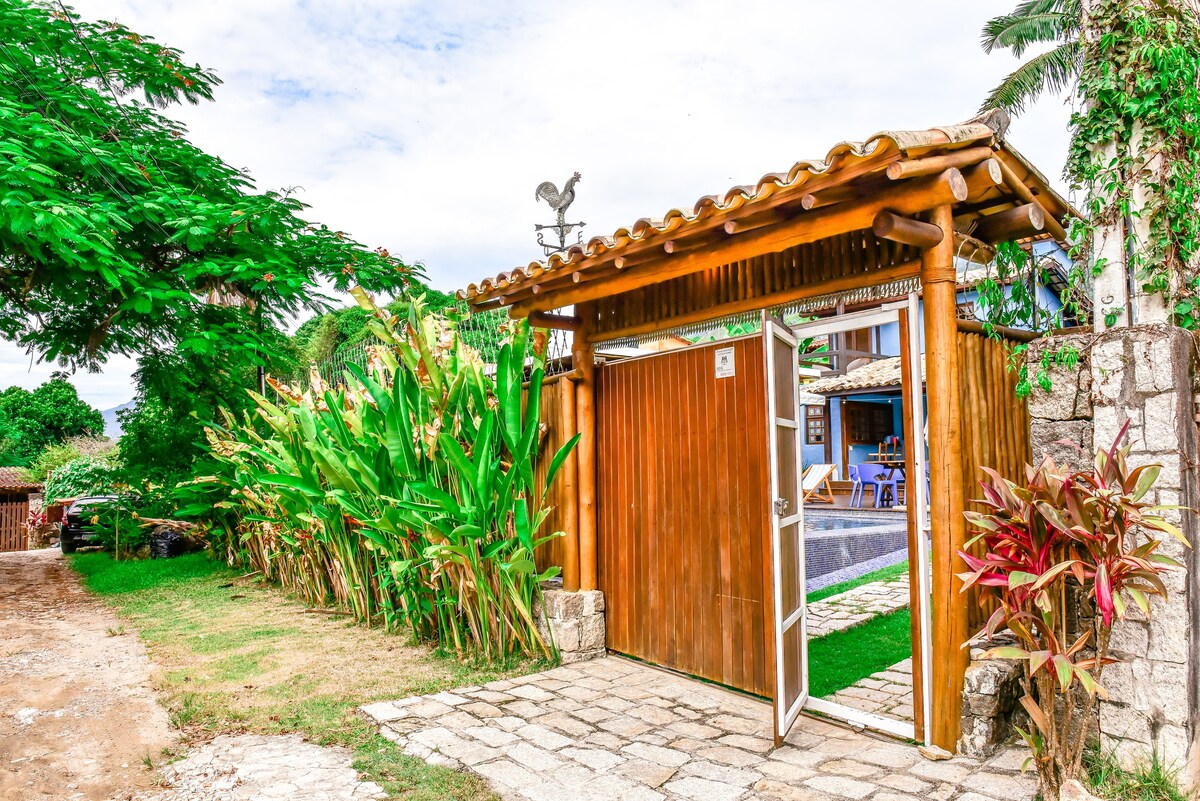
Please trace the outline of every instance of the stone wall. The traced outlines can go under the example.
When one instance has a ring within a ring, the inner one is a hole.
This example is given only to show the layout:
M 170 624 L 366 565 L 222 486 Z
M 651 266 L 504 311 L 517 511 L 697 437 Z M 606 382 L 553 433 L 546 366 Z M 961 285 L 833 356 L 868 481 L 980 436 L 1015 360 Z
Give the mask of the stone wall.
M 552 640 L 559 649 L 561 664 L 569 664 L 605 656 L 605 637 L 604 594 L 599 591 L 568 592 L 552 585 L 543 589 L 542 603 L 536 615 L 542 635 Z
M 1016 734 L 1014 725 L 1019 725 L 1028 730 L 1028 720 L 1020 706 L 1022 666 L 1014 660 L 983 659 L 984 648 L 971 647 L 971 660 L 964 679 L 962 720 L 958 752 L 969 757 L 986 758 L 995 753 Z
M 1035 343 L 1028 353 L 1031 374 L 1046 349 L 1071 344 L 1083 355 L 1075 369 L 1060 367 L 1051 372 L 1052 391 L 1035 390 L 1030 400 L 1031 432 L 1035 459 L 1049 452 L 1057 461 L 1081 467 L 1088 461 L 1057 441 L 1067 439 L 1088 451 L 1111 445 L 1125 421 L 1130 420 L 1131 464 L 1158 463 L 1164 465 L 1153 494 L 1158 503 L 1200 508 L 1200 483 L 1197 472 L 1199 453 L 1196 415 L 1197 358 L 1195 336 L 1181 329 L 1161 324 L 1112 329 L 1104 333 L 1052 338 Z M 1128 619 L 1115 625 L 1110 650 L 1122 662 L 1106 668 L 1102 681 L 1112 699 L 1102 704 L 1099 717 L 1102 744 L 1128 767 L 1153 757 L 1183 770 L 1185 785 L 1200 786 L 1200 603 L 1196 579 L 1200 574 L 1200 548 L 1188 549 L 1168 537 L 1162 552 L 1186 564 L 1186 571 L 1173 571 L 1164 577 L 1170 597 L 1153 600 L 1150 619 L 1144 618 L 1132 604 Z M 1182 528 L 1190 542 L 1200 545 L 1196 514 L 1171 511 L 1165 515 Z

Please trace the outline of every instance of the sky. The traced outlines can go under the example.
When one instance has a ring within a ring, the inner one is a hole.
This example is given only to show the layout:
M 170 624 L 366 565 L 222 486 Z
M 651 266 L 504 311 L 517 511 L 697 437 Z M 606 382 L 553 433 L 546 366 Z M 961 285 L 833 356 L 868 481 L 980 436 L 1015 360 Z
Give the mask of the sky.
M 924 0 L 918 5 L 869 0 L 852 3 L 804 0 L 633 2 L 439 2 L 384 0 L 76 0 L 75 9 L 86 18 L 114 19 L 183 51 L 188 60 L 214 69 L 223 81 L 214 102 L 169 111 L 188 126 L 195 144 L 250 172 L 261 190 L 296 187 L 310 217 L 423 266 L 431 285 L 448 291 L 541 257 L 532 224 L 553 222 L 553 211 L 534 199 L 534 188 L 546 179 L 560 186 L 575 170 L 582 174 L 569 216 L 587 223 L 584 235 L 599 235 L 773 172 L 786 170 L 797 160 L 823 157 L 837 141 L 864 139 L 884 129 L 921 129 L 968 120 L 990 88 L 1018 63 L 1007 54 L 983 54 L 977 36 L 986 18 L 1011 10 L 1016 0 Z M 1069 108 L 1064 98 L 1047 98 L 1013 123 L 1008 140 L 1056 183 L 1066 154 Z M 101 374 L 78 373 L 71 378 L 84 399 L 103 410 L 133 398 L 132 359 L 113 358 Z M 56 367 L 37 363 L 11 343 L 0 343 L 0 385 L 37 386 Z

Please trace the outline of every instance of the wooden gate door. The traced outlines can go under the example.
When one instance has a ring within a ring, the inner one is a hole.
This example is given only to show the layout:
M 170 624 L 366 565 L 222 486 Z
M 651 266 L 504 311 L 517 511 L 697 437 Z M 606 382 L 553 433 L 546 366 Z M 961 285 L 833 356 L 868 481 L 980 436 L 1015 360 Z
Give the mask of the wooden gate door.
M 605 595 L 608 649 L 768 698 L 774 694 L 766 408 L 763 339 L 755 336 L 600 365 L 596 372 L 598 580 Z
M 28 546 L 27 531 L 25 526 L 29 508 L 28 495 L 6 494 L 0 493 L 0 552 L 26 550 Z
M 763 335 L 766 358 L 774 609 L 776 691 L 774 695 L 776 746 L 780 745 L 804 706 L 808 696 L 804 529 L 802 474 L 800 468 L 800 424 L 798 340 L 781 320 L 764 315 Z

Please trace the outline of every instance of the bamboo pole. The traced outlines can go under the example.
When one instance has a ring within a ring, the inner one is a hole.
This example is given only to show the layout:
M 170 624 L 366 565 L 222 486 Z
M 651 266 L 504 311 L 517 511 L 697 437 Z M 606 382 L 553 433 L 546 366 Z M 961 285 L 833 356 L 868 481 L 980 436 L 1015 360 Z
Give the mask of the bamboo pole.
M 583 321 L 574 334 L 572 349 L 574 366 L 582 373 L 582 379 L 575 385 L 577 430 L 580 436 L 577 448 L 578 458 L 577 489 L 579 557 L 579 589 L 584 590 L 595 590 L 597 586 L 596 503 L 595 489 L 596 479 L 595 447 L 596 439 L 596 424 L 594 402 L 595 377 L 594 350 L 590 340 L 593 316 L 589 307 L 576 308 Z
M 672 318 L 653 319 L 604 331 L 603 339 L 608 340 L 637 335 L 719 318 L 731 314 L 771 307 L 794 301 L 838 292 L 863 286 L 866 279 L 876 285 L 919 275 L 920 265 L 914 261 L 876 270 L 870 273 L 847 275 L 825 282 L 807 282 L 763 296 L 743 301 L 733 301 L 700 308 Z
M 924 320 L 926 347 L 929 445 L 930 453 L 930 510 L 932 533 L 933 700 L 932 741 L 948 751 L 955 751 L 960 729 L 962 690 L 968 655 L 961 647 L 967 638 L 967 610 L 955 577 L 958 553 L 965 544 L 964 506 L 960 473 L 962 467 L 961 406 L 956 380 L 959 376 L 953 236 L 947 235 L 938 245 L 923 252 L 921 276 L 924 294 Z M 952 206 L 944 205 L 932 211 L 930 221 L 948 234 L 953 230 Z
M 578 501 L 578 450 L 567 458 L 562 467 L 563 528 L 565 533 L 563 547 L 563 588 L 568 591 L 577 591 L 580 586 L 580 565 Z M 576 387 L 573 381 L 560 381 L 559 386 L 561 394 L 560 418 L 562 422 L 562 441 L 566 444 L 575 434 L 577 429 L 576 408 Z

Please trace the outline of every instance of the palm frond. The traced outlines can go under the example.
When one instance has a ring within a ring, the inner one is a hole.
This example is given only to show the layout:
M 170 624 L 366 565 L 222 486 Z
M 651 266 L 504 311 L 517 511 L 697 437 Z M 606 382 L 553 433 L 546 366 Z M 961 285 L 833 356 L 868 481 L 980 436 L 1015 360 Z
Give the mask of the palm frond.
M 1070 86 L 1079 72 L 1082 51 L 1078 40 L 1067 42 L 1048 52 L 1034 57 L 1019 67 L 995 87 L 981 106 L 981 111 L 996 107 L 1003 108 L 1014 115 L 1021 113 L 1027 105 L 1045 92 L 1057 93 Z
M 1060 42 L 1073 38 L 1078 28 L 1078 18 L 1063 12 L 1049 12 L 1034 15 L 1022 16 L 1012 15 L 991 19 L 984 27 L 981 44 L 987 54 L 996 49 L 1008 49 L 1020 58 L 1027 48 L 1033 45 L 1054 42 Z

